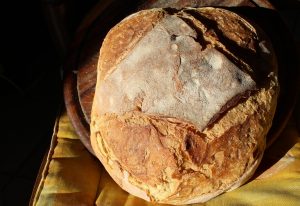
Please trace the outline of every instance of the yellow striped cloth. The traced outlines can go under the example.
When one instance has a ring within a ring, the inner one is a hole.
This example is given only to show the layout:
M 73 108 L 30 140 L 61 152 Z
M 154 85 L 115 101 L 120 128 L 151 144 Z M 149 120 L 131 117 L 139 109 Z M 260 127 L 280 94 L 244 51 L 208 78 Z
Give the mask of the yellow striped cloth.
M 66 113 L 63 113 L 57 121 L 52 139 L 51 147 L 44 164 L 42 167 L 33 192 L 30 205 L 44 206 L 77 206 L 81 205 L 114 206 L 127 206 L 160 205 L 147 202 L 133 196 L 122 190 L 109 176 L 96 158 L 93 157 L 84 147 L 78 138 L 72 126 Z M 218 206 L 225 205 L 261 205 L 268 206 L 283 205 L 293 206 L 300 205 L 300 136 L 293 121 L 290 121 L 280 137 L 265 154 L 262 164 L 260 168 L 253 179 L 241 187 L 233 191 L 224 194 L 203 204 L 193 204 L 196 205 Z

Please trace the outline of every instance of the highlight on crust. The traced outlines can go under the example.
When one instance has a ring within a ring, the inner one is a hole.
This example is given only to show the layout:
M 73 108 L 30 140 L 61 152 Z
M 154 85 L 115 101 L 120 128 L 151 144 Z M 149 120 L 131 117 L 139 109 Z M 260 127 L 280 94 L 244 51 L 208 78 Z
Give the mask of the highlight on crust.
M 252 176 L 260 162 L 265 148 L 265 137 L 271 125 L 275 110 L 279 88 L 277 77 L 277 63 L 271 44 L 264 33 L 239 15 L 224 9 L 206 7 L 197 9 L 187 8 L 181 10 L 155 9 L 140 11 L 126 18 L 118 24 L 107 34 L 100 51 L 96 89 L 91 116 L 91 143 L 96 155 L 114 180 L 125 190 L 134 195 L 149 201 L 172 204 L 186 204 L 204 202 L 220 194 L 240 186 Z

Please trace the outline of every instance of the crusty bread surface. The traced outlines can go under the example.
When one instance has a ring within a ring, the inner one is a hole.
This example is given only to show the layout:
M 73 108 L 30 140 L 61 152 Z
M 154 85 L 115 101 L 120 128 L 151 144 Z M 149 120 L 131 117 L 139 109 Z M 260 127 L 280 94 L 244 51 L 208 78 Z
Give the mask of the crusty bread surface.
M 173 204 L 186 204 L 204 202 L 218 195 L 241 185 L 251 177 L 259 164 L 265 148 L 266 135 L 272 123 L 279 90 L 276 59 L 269 40 L 261 30 L 240 16 L 225 9 L 206 7 L 204 8 L 186 8 L 182 10 L 164 9 L 154 9 L 141 11 L 126 18 L 110 30 L 103 42 L 100 52 L 96 90 L 93 104 L 91 120 L 91 143 L 96 155 L 114 180 L 125 190 L 134 195 L 149 201 Z

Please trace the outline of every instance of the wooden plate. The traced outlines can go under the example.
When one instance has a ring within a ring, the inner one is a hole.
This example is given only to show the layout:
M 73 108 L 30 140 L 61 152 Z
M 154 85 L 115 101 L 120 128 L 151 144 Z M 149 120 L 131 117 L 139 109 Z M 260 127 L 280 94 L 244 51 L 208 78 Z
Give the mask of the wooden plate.
M 170 0 L 167 4 L 162 0 L 150 0 L 145 2 L 128 1 L 106 0 L 99 3 L 89 14 L 84 20 L 79 28 L 76 36 L 71 48 L 71 52 L 65 65 L 66 75 L 64 86 L 64 94 L 66 109 L 73 125 L 81 140 L 88 150 L 93 153 L 90 143 L 89 132 L 90 113 L 96 84 L 96 71 L 99 52 L 103 38 L 109 30 L 113 26 L 126 16 L 139 9 L 159 7 L 166 7 L 181 8 L 185 6 L 199 7 L 204 6 L 219 6 L 226 7 L 253 21 L 261 27 L 267 34 L 271 40 L 277 56 L 279 67 L 279 78 L 281 89 L 278 105 L 272 127 L 268 134 L 267 141 L 269 147 L 278 137 L 290 117 L 294 107 L 299 86 L 298 81 L 298 71 L 299 65 L 297 61 L 297 53 L 292 36 L 277 12 L 267 0 L 226 0 L 222 1 L 214 0 L 197 0 Z

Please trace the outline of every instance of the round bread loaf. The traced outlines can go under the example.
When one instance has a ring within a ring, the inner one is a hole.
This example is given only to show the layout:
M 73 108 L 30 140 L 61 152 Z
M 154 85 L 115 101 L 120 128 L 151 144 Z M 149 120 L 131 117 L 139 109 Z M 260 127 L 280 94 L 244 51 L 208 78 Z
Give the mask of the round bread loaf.
M 266 135 L 271 125 L 275 110 L 279 88 L 277 78 L 277 67 L 276 58 L 268 39 L 261 30 L 240 16 L 225 9 L 207 7 L 205 8 L 186 8 L 182 10 L 156 9 L 140 11 L 126 18 L 109 31 L 100 50 L 96 88 L 91 117 L 91 143 L 96 155 L 114 180 L 125 190 L 134 195 L 149 201 L 173 204 L 185 204 L 203 202 L 241 185 L 252 176 L 262 158 L 265 147 Z

